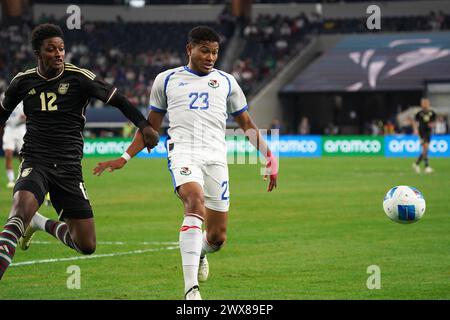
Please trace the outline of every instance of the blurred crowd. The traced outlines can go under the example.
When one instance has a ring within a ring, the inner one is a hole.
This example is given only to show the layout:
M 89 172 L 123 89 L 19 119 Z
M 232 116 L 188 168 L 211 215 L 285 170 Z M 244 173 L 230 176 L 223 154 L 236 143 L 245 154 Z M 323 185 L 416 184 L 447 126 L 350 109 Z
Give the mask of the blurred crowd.
M 82 24 L 82 30 L 66 31 L 66 61 L 90 70 L 121 89 L 136 106 L 146 107 L 155 75 L 163 70 L 187 63 L 185 45 L 187 32 L 198 23 L 135 23 L 126 23 L 119 18 L 114 22 L 87 22 Z M 319 33 L 341 33 L 367 31 L 363 22 L 358 19 L 325 20 L 320 14 L 314 13 L 308 14 L 300 13 L 294 17 L 288 17 L 277 15 L 261 15 L 252 21 L 247 21 L 242 25 L 241 34 L 246 44 L 231 70 L 226 70 L 234 75 L 247 95 L 252 95 L 276 74 L 290 59 L 294 55 L 301 51 L 308 43 L 311 35 Z M 32 25 L 26 25 L 22 27 L 0 27 L 0 93 L 5 90 L 11 78 L 19 72 L 35 66 L 35 61 L 29 41 Z M 382 19 L 383 31 L 441 30 L 450 28 L 450 17 L 441 12 L 432 12 L 419 17 L 403 17 Z M 229 12 L 225 10 L 217 18 L 217 22 L 207 24 L 218 31 L 222 36 L 221 53 L 225 52 L 228 40 L 233 35 L 233 21 Z M 42 16 L 36 23 L 51 22 L 65 25 L 65 21 L 58 21 L 50 16 Z M 94 106 L 102 106 L 101 102 L 94 102 Z
M 400 120 L 398 116 L 391 119 L 385 121 L 379 120 L 374 120 L 371 122 L 366 124 L 366 126 L 364 134 L 373 135 L 375 136 L 380 135 L 405 134 L 417 134 L 417 130 L 414 123 L 415 121 L 412 116 L 407 116 L 404 120 Z M 448 120 L 446 115 L 442 114 L 437 114 L 436 120 L 432 129 L 432 133 L 436 135 L 441 135 L 449 133 Z
M 42 15 L 35 24 L 50 22 L 61 25 L 65 31 L 66 53 L 66 61 L 88 69 L 119 88 L 133 104 L 141 108 L 145 113 L 154 79 L 160 71 L 188 63 L 185 51 L 186 35 L 191 28 L 201 23 L 179 23 L 125 22 L 119 17 L 113 22 L 87 22 L 82 24 L 82 30 L 68 31 L 65 27 L 65 19 L 60 21 L 50 16 Z M 240 34 L 245 44 L 229 72 L 237 79 L 246 95 L 250 98 L 269 81 L 297 54 L 308 44 L 312 36 L 319 34 L 348 33 L 358 33 L 367 32 L 366 18 L 327 19 L 317 12 L 303 13 L 290 17 L 272 14 L 260 15 L 253 20 L 237 21 L 231 14 L 229 6 L 224 6 L 215 23 L 205 23 L 220 32 L 221 38 L 221 55 L 216 66 L 218 66 L 236 26 L 240 27 Z M 0 27 L 0 93 L 4 91 L 12 78 L 19 72 L 36 66 L 30 43 L 30 36 L 33 25 L 26 24 L 21 27 Z M 418 16 L 382 17 L 380 32 L 423 31 L 450 30 L 450 16 L 441 11 L 430 11 Z M 368 135 L 415 134 L 414 119 L 410 116 L 401 120 L 395 116 L 389 119 L 377 119 L 365 124 L 361 133 Z M 278 130 L 282 133 L 290 133 L 304 135 L 315 133 L 334 135 L 346 133 L 343 127 L 331 122 L 319 129 L 312 126 L 310 119 L 305 116 L 300 116 L 292 129 L 286 130 L 279 119 L 273 119 L 270 128 Z M 85 130 L 85 137 L 105 137 L 118 136 L 133 137 L 135 127 L 127 121 L 122 128 L 91 128 Z M 432 134 L 449 134 L 448 120 L 446 115 L 438 115 Z M 148 0 L 152 4 L 192 4 L 194 0 Z M 278 3 L 300 2 L 291 0 L 254 0 L 254 3 Z M 201 0 L 202 4 L 223 4 L 222 0 Z M 99 108 L 103 107 L 103 102 L 93 99 L 92 106 Z M 121 4 L 122 0 L 105 1 L 105 4 Z M 342 0 L 321 0 L 330 3 L 345 2 Z M 302 0 L 301 2 L 317 3 L 317 0 Z M 345 0 L 350 2 L 363 0 Z
M 113 23 L 101 22 L 83 24 L 81 31 L 65 31 L 66 55 L 66 61 L 83 68 L 87 68 L 107 81 L 115 85 L 137 106 L 147 106 L 151 88 L 155 77 L 160 72 L 168 68 L 182 65 L 187 62 L 185 54 L 186 34 L 196 23 L 125 23 L 118 21 Z M 36 66 L 29 39 L 32 26 L 16 27 L 0 28 L 0 41 L 2 45 L 0 49 L 0 93 L 5 90 L 11 78 L 19 72 Z M 226 39 L 221 32 L 222 28 L 219 24 L 207 24 L 216 29 L 222 36 L 222 47 L 226 47 Z M 41 22 L 51 22 L 63 25 L 60 21 L 53 20 L 49 17 L 42 17 Z M 100 101 L 93 101 L 94 106 L 104 106 Z
M 365 124 L 364 130 L 360 133 L 366 135 L 378 136 L 400 134 L 404 134 L 408 135 L 417 134 L 417 129 L 413 116 L 409 116 L 400 121 L 399 117 L 394 117 L 385 121 L 378 119 L 373 120 Z M 270 130 L 278 130 L 279 134 L 283 134 L 290 133 L 288 134 L 307 135 L 312 134 L 310 121 L 308 117 L 302 116 L 298 122 L 298 125 L 296 131 L 292 132 L 283 127 L 282 122 L 277 118 L 273 119 L 270 125 Z M 443 114 L 438 114 L 432 130 L 432 134 L 438 135 L 450 134 L 447 115 Z M 337 135 L 342 134 L 340 126 L 330 122 L 319 131 L 321 132 L 315 132 L 316 134 L 333 135 Z
M 289 60 L 293 53 L 297 53 L 308 43 L 309 39 L 308 34 L 316 33 L 319 27 L 317 23 L 316 14 L 309 17 L 302 13 L 293 18 L 276 15 L 260 15 L 253 21 L 249 21 L 247 25 L 242 29 L 242 36 L 247 40 L 239 59 L 234 64 L 232 73 L 240 82 L 244 92 L 247 94 L 254 92 L 267 80 L 271 79 L 276 71 L 282 68 Z

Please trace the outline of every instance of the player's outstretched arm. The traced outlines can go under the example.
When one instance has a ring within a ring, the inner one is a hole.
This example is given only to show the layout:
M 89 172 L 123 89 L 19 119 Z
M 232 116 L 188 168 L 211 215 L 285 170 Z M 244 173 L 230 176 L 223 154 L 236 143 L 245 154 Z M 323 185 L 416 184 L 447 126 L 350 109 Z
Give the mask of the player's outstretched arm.
M 268 192 L 271 192 L 277 186 L 278 168 L 278 163 L 276 157 L 274 156 L 261 135 L 257 127 L 252 120 L 248 112 L 242 112 L 234 118 L 247 137 L 248 137 L 251 144 L 259 151 L 264 155 L 267 161 L 266 168 L 266 173 L 264 176 L 264 180 L 267 180 L 267 177 L 270 177 L 268 188 Z
M 99 176 L 106 170 L 109 172 L 111 172 L 115 170 L 120 169 L 125 166 L 126 163 L 133 157 L 129 154 L 135 155 L 145 147 L 143 136 L 138 129 L 135 134 L 134 138 L 131 144 L 128 148 L 126 152 L 120 157 L 116 159 L 103 162 L 99 162 L 93 170 L 93 174 Z
M 96 167 L 93 170 L 93 174 L 99 176 L 106 170 L 109 172 L 120 169 L 133 157 L 142 150 L 145 146 L 143 135 L 137 130 L 132 142 L 124 154 L 120 157 L 116 159 L 108 161 L 98 163 Z M 150 125 L 157 133 L 160 128 L 165 114 L 151 111 L 147 120 Z

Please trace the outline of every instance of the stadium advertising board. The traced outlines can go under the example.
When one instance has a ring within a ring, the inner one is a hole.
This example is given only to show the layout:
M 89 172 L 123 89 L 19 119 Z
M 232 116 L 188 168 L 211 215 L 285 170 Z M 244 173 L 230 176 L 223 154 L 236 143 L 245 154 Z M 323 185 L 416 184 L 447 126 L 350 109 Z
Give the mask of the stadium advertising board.
M 386 157 L 416 157 L 421 153 L 421 148 L 420 141 L 417 136 L 409 135 L 401 135 L 397 136 L 386 136 L 385 141 Z M 429 157 L 450 157 L 450 135 L 436 135 L 432 137 L 429 147 Z
M 270 136 L 266 137 L 271 150 L 280 157 L 309 157 L 332 156 L 376 156 L 397 157 L 418 157 L 421 147 L 418 137 L 413 135 L 369 136 L 330 136 L 308 135 L 284 135 L 272 140 Z M 128 147 L 131 142 L 131 138 L 107 138 L 91 139 L 85 139 L 84 152 L 84 157 L 105 156 L 113 157 L 121 155 Z M 242 136 L 227 137 L 228 159 L 229 163 L 257 163 L 251 161 L 257 157 L 256 149 Z M 450 135 L 434 135 L 431 140 L 429 153 L 430 157 L 450 157 Z M 167 158 L 165 143 L 166 137 L 162 136 L 158 145 L 150 153 L 145 149 L 136 156 L 143 158 Z
M 384 137 L 372 136 L 322 136 L 322 152 L 324 156 L 365 156 L 384 155 Z
M 285 136 L 280 136 L 278 140 L 272 141 L 269 136 L 267 140 L 271 150 L 275 153 L 282 157 L 318 157 L 322 155 L 321 136 L 309 135 L 283 135 Z
M 282 157 L 317 157 L 321 156 L 321 137 L 312 135 L 305 136 L 295 135 L 286 135 L 277 137 L 277 139 L 273 139 L 269 136 L 265 137 L 270 149 L 276 154 Z M 230 163 L 241 163 L 240 159 L 245 162 L 242 163 L 248 163 L 249 157 L 256 156 L 256 150 L 243 136 L 227 137 L 228 159 Z M 164 145 L 165 137 L 161 137 L 160 143 L 158 145 L 150 154 L 145 150 L 138 154 L 138 157 L 142 157 L 146 158 L 153 157 L 166 157 L 167 155 Z M 239 157 L 246 157 L 246 161 Z
M 83 151 L 85 157 L 104 156 L 113 156 L 117 155 L 118 156 L 122 155 L 124 151 L 126 151 L 132 140 L 131 138 L 86 138 L 84 142 L 84 147 Z

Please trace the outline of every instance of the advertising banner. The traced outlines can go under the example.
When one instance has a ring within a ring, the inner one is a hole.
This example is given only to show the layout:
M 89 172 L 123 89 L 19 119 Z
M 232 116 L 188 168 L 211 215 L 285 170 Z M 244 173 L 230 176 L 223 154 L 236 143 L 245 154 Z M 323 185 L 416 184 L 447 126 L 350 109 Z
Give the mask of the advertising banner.
M 309 157 L 332 156 L 375 156 L 398 157 L 417 157 L 421 151 L 421 145 L 417 136 L 413 135 L 369 136 L 330 136 L 308 135 L 277 135 L 265 137 L 270 149 L 279 157 Z M 123 154 L 131 143 L 132 138 L 100 138 L 96 139 L 86 138 L 84 146 L 84 157 L 117 157 Z M 255 147 L 243 136 L 227 136 L 228 163 L 256 163 L 258 156 Z M 429 150 L 429 157 L 450 157 L 450 135 L 434 135 L 431 140 Z M 150 153 L 144 148 L 136 157 L 145 158 L 167 158 L 167 152 L 165 146 L 166 136 L 161 136 L 160 142 Z
M 86 138 L 84 142 L 84 157 L 90 157 L 107 156 L 109 157 L 114 156 L 118 156 L 122 155 L 124 151 L 126 151 L 132 140 L 131 138 Z
M 322 145 L 321 136 L 317 135 L 283 135 L 278 137 L 278 141 L 276 140 L 272 141 L 269 136 L 268 143 L 269 147 L 273 152 L 281 157 L 318 157 L 322 155 Z
M 295 135 L 285 135 L 281 136 L 277 136 L 273 140 L 270 136 L 264 137 L 273 153 L 277 154 L 281 157 L 317 157 L 321 156 L 321 137 L 312 135 L 305 136 Z M 226 136 L 228 159 L 229 163 L 240 162 L 241 157 L 248 160 L 243 160 L 244 162 L 248 162 L 249 158 L 257 157 L 257 152 L 254 146 L 243 136 Z M 166 137 L 162 136 L 158 146 L 149 154 L 145 149 L 136 156 L 140 157 L 148 158 L 161 157 L 166 157 L 167 153 L 164 144 Z
M 384 155 L 384 137 L 380 136 L 322 136 L 322 154 L 325 156 L 378 156 Z
M 386 157 L 418 157 L 421 151 L 421 146 L 420 141 L 418 137 L 414 135 L 400 135 L 396 136 L 385 136 L 385 147 L 386 151 L 385 153 Z M 434 135 L 431 139 L 429 146 L 429 157 L 450 157 L 450 135 Z

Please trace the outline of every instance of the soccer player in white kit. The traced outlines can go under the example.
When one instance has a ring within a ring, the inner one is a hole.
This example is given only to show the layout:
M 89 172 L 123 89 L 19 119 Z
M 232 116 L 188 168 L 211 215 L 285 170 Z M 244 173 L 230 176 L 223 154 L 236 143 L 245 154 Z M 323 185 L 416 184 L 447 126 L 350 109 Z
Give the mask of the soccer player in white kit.
M 23 138 L 25 134 L 26 130 L 25 121 L 26 121 L 26 117 L 23 111 L 23 104 L 24 103 L 20 102 L 10 116 L 8 120 L 5 124 L 3 136 L 3 148 L 5 155 L 6 174 L 8 182 L 7 184 L 7 188 L 13 188 L 15 183 L 13 164 L 14 151 L 19 153 L 22 147 L 23 143 Z
M 271 153 L 247 111 L 248 107 L 245 97 L 234 76 L 213 68 L 218 56 L 219 44 L 219 37 L 215 31 L 208 27 L 199 26 L 192 29 L 188 36 L 187 53 L 189 57 L 188 65 L 164 71 L 156 77 L 151 91 L 150 104 L 151 109 L 148 120 L 154 129 L 158 131 L 166 113 L 169 120 L 168 139 L 166 143 L 168 154 L 168 165 L 175 191 L 184 204 L 184 217 L 179 236 L 185 286 L 185 300 L 201 300 L 198 281 L 206 281 L 209 271 L 206 254 L 218 251 L 225 243 L 228 217 L 230 191 L 227 162 L 227 149 L 225 137 L 226 121 L 228 114 L 232 115 L 244 132 L 253 128 L 252 135 L 248 134 L 251 143 L 266 156 L 270 179 L 268 191 L 272 191 L 276 186 L 278 170 L 277 160 Z M 123 167 L 128 160 L 144 148 L 143 140 L 136 134 L 134 140 L 122 157 L 115 160 L 99 163 L 92 173 L 99 175 L 106 169 L 110 172 Z M 205 222 L 205 232 L 202 233 L 202 223 Z

